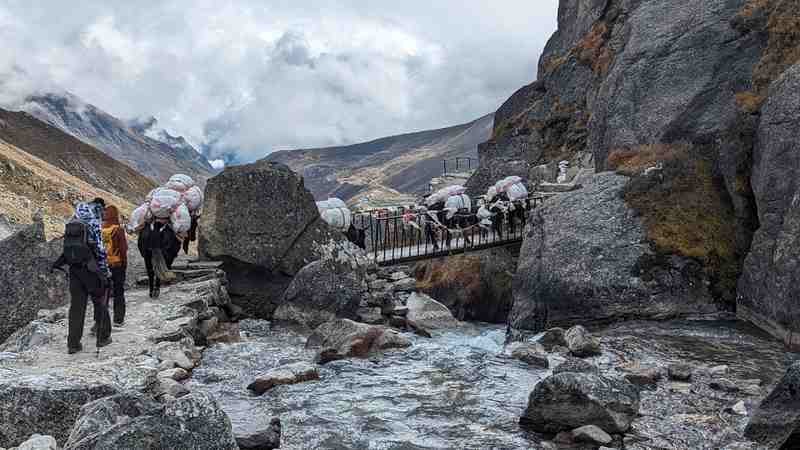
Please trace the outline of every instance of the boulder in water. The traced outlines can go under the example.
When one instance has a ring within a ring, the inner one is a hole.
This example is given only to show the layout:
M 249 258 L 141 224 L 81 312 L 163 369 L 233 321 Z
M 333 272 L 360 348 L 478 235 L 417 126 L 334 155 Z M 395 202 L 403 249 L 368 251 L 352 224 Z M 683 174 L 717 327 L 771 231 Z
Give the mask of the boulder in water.
M 301 362 L 282 366 L 273 369 L 257 377 L 247 388 L 258 395 L 262 394 L 276 386 L 281 385 L 295 384 L 307 381 L 315 380 L 319 379 L 319 372 L 316 366 L 308 363 Z
M 582 357 L 596 356 L 601 354 L 601 349 L 599 340 L 593 336 L 582 326 L 576 325 L 568 330 L 564 336 L 568 347 L 573 356 Z
M 668 366 L 668 376 L 670 380 L 686 382 L 691 380 L 694 367 L 688 364 L 682 363 L 678 363 Z
M 154 450 L 172 448 L 188 448 L 200 450 L 234 450 L 239 448 L 232 431 L 230 420 L 213 398 L 205 394 L 194 393 L 162 405 L 143 395 L 128 393 L 98 400 L 84 406 L 63 450 L 89 450 L 97 448 L 132 448 Z
M 639 392 L 633 385 L 621 380 L 613 380 L 593 374 L 566 372 L 552 375 L 539 383 L 530 395 L 528 406 L 520 421 L 521 425 L 534 431 L 545 433 L 554 433 L 571 430 L 587 425 L 595 425 L 610 433 L 625 433 L 630 427 L 631 423 L 637 416 L 639 408 Z
M 34 434 L 26 441 L 14 449 L 11 450 L 58 450 L 58 446 L 56 440 L 51 436 L 45 436 L 38 434 Z
M 320 258 L 320 246 L 345 241 L 345 237 L 332 229 L 321 219 L 313 197 L 305 187 L 302 178 L 282 164 L 264 161 L 229 168 L 208 181 L 205 191 L 204 212 L 200 219 L 198 248 L 201 258 L 225 262 L 222 268 L 227 274 L 230 282 L 228 288 L 235 300 L 248 314 L 270 320 L 292 279 L 303 267 Z
M 317 359 L 322 364 L 335 360 L 353 357 L 364 358 L 377 354 L 384 350 L 410 347 L 411 343 L 408 339 L 396 331 L 386 327 L 363 324 L 347 319 L 337 319 L 319 326 L 308 339 L 307 347 L 322 347 Z
M 511 352 L 511 356 L 532 366 L 537 368 L 546 369 L 549 367 L 549 363 L 547 355 L 541 345 L 529 343 L 520 343 L 513 348 Z
M 447 307 L 428 296 L 421 293 L 413 293 L 408 298 L 406 302 L 406 307 L 408 308 L 407 319 L 420 326 L 427 329 L 448 328 L 458 326 L 459 322 L 455 319 L 450 311 Z
M 587 361 L 576 357 L 567 356 L 564 362 L 555 367 L 553 372 L 554 374 L 567 372 L 597 374 L 599 373 L 599 368 Z
M 538 338 L 537 342 L 543 346 L 546 351 L 551 352 L 557 347 L 567 347 L 567 343 L 565 339 L 565 330 L 562 328 L 554 327 L 546 331 Z
M 322 324 L 337 317 L 355 319 L 361 303 L 368 293 L 368 285 L 366 279 L 366 268 L 370 263 L 362 250 L 348 241 L 325 246 L 325 251 L 320 251 L 320 259 L 307 265 L 300 270 L 286 289 L 280 304 L 274 313 L 273 319 L 301 324 L 313 329 Z
M 610 444 L 613 440 L 611 436 L 602 429 L 594 425 L 586 425 L 572 430 L 572 436 L 574 441 L 580 443 L 586 443 L 603 445 Z
M 270 423 L 268 428 L 260 430 L 248 431 L 234 431 L 238 445 L 241 450 L 268 450 L 280 448 L 282 427 L 279 418 L 273 418 Z
M 629 369 L 625 375 L 626 380 L 635 385 L 643 387 L 650 387 L 655 386 L 662 377 L 662 371 L 656 368 L 636 368 L 634 369 Z
M 766 448 L 796 448 L 794 447 L 781 447 L 789 441 L 794 442 L 800 442 L 800 361 L 790 366 L 781 380 L 770 393 L 753 412 L 750 421 L 745 430 L 745 436 Z

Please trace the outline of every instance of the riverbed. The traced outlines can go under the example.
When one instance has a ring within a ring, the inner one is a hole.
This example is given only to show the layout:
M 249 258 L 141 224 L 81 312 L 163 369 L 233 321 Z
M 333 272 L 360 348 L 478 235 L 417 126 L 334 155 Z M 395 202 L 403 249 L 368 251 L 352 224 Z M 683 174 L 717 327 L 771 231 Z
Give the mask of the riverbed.
M 282 449 L 511 449 L 544 448 L 542 442 L 548 438 L 521 429 L 517 423 L 537 382 L 551 374 L 551 370 L 535 369 L 504 354 L 505 327 L 485 324 L 465 324 L 457 329 L 435 332 L 432 339 L 410 336 L 414 346 L 368 360 L 335 361 L 321 367 L 319 381 L 276 387 L 259 398 L 250 394 L 246 387 L 258 374 L 283 364 L 312 360 L 315 355 L 305 349 L 306 334 L 296 329 L 272 326 L 269 322 L 250 320 L 241 322 L 242 343 L 218 344 L 205 350 L 202 365 L 196 369 L 187 387 L 213 394 L 230 417 L 235 430 L 265 429 L 273 416 L 282 419 Z M 752 327 L 728 318 L 712 320 L 692 320 L 661 322 L 630 322 L 595 332 L 601 337 L 604 355 L 590 359 L 607 376 L 620 377 L 633 366 L 662 367 L 675 362 L 688 362 L 699 369 L 693 384 L 662 381 L 655 390 L 643 390 L 640 413 L 625 441 L 630 448 L 737 448 L 747 418 L 725 410 L 742 399 L 752 407 L 780 377 L 788 364 L 798 355 L 786 354 L 781 345 Z M 728 366 L 725 376 L 738 384 L 761 385 L 756 392 L 722 393 L 709 388 L 704 370 L 716 366 Z M 563 355 L 550 355 L 551 369 L 563 361 Z

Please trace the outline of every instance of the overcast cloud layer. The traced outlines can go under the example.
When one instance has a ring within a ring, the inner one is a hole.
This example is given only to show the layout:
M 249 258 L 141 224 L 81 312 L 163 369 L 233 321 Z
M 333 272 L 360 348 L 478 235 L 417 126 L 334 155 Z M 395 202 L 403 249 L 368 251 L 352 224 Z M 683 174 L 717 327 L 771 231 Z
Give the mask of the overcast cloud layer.
M 516 89 L 535 79 L 537 58 L 556 25 L 557 0 L 378 0 L 241 0 L 234 2 L 198 0 L 151 1 L 115 0 L 68 2 L 59 1 L 4 0 L 0 5 L 0 104 L 9 105 L 35 90 L 67 90 L 115 115 L 124 119 L 154 115 L 169 132 L 186 136 L 193 144 L 210 149 L 212 159 L 225 152 L 235 152 L 242 162 L 259 158 L 272 150 L 347 144 L 394 134 L 464 123 L 494 110 Z

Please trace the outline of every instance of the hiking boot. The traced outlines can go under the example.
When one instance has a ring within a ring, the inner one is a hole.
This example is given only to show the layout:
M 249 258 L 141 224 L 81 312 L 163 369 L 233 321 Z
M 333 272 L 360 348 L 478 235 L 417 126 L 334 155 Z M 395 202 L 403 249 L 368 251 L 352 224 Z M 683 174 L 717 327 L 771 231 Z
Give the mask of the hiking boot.
M 114 322 L 113 325 L 114 328 L 120 328 L 124 327 L 124 322 Z
M 90 330 L 89 334 L 91 335 L 89 336 L 95 336 L 97 331 L 97 324 L 94 324 Z
M 151 297 L 152 298 L 156 299 L 159 298 L 160 294 L 160 287 L 155 287 L 152 292 Z
M 112 343 L 113 341 L 111 337 L 108 337 L 108 338 L 102 341 L 97 342 L 96 346 L 98 347 L 96 348 L 101 348 L 106 346 Z
M 78 346 L 76 347 L 68 348 L 68 354 L 74 354 L 82 351 L 83 349 L 82 344 L 78 344 Z

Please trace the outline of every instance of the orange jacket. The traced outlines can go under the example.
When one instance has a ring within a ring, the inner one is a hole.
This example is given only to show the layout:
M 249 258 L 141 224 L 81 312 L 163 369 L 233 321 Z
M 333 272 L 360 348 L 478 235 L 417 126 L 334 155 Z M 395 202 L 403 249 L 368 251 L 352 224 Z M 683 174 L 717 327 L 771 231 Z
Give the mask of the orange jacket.
M 114 268 L 127 267 L 127 262 L 128 243 L 126 234 L 124 230 L 119 224 L 119 214 L 118 209 L 114 206 L 107 206 L 104 212 L 104 219 L 102 231 L 102 238 L 108 254 L 108 263 L 110 267 Z

